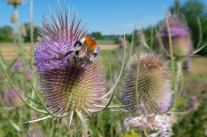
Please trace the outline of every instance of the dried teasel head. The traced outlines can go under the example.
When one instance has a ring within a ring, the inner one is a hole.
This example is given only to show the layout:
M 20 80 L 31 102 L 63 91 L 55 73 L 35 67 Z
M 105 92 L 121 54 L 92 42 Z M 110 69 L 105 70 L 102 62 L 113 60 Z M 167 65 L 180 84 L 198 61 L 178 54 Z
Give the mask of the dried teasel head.
M 19 5 L 23 4 L 23 1 L 21 0 L 7 0 L 7 3 L 10 4 L 15 5 Z
M 13 14 L 10 19 L 12 23 L 15 23 L 16 22 L 16 18 Z
M 139 61 L 138 86 L 138 107 L 140 112 L 146 114 L 150 114 L 160 112 L 166 112 L 171 105 L 172 101 L 173 94 L 172 96 L 171 74 L 171 73 L 167 65 L 167 63 L 158 56 L 154 54 L 141 53 Z M 137 61 L 137 55 L 133 56 L 128 64 L 123 93 L 121 99 L 127 106 L 126 108 L 131 111 L 133 111 L 137 110 L 135 94 L 136 83 Z

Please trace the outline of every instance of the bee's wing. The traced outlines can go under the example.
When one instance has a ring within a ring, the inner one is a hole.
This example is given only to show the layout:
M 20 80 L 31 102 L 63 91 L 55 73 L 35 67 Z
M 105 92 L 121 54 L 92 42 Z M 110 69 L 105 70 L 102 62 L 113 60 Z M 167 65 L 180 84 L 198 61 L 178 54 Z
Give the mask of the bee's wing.
M 94 51 L 93 53 L 99 54 L 100 50 L 100 46 L 98 45 Z

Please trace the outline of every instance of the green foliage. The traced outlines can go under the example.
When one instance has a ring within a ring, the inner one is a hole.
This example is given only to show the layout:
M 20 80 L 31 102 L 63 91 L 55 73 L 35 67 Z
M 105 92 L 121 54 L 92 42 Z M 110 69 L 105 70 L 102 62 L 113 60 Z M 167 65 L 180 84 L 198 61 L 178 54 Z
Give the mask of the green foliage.
M 92 36 L 93 37 L 97 40 L 102 40 L 103 38 L 102 34 L 100 33 L 102 32 L 94 32 L 91 34 Z
M 0 42 L 12 42 L 13 40 L 11 36 L 11 34 L 0 34 Z
M 183 120 L 177 123 L 174 128 L 176 135 L 180 137 L 202 137 L 207 136 L 206 129 L 207 131 L 207 118 L 206 113 L 207 115 L 207 109 L 206 102 L 203 100 L 207 100 L 207 94 L 205 93 L 201 93 L 201 97 L 200 95 L 202 101 L 198 102 L 200 103 L 198 109 L 196 111 L 190 112 L 187 116 L 183 118 Z
M 24 38 L 25 42 L 30 42 L 31 41 L 31 37 L 30 33 L 31 33 L 30 27 L 30 23 L 26 23 L 24 24 L 26 31 L 26 36 Z M 38 26 L 34 26 L 33 29 L 33 37 L 34 41 L 37 41 L 37 39 L 39 35 L 39 27 Z
M 7 25 L 6 25 L 1 28 L 0 29 L 0 34 L 11 34 L 13 31 L 12 27 L 11 27 Z
M 0 27 L 0 42 L 12 42 L 13 41 L 11 35 L 13 31 L 12 27 L 11 27 L 7 25 L 6 25 L 2 27 Z

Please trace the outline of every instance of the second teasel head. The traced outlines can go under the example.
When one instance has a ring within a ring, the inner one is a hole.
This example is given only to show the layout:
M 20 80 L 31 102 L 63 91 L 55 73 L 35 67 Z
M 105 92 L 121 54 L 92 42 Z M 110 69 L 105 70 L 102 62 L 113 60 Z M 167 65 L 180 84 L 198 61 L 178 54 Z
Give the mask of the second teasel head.
M 137 62 L 138 56 L 134 55 L 131 59 L 127 67 L 127 71 L 126 74 L 124 87 L 123 92 L 121 99 L 123 103 L 128 106 L 126 108 L 131 111 L 137 111 L 141 112 L 145 114 L 150 114 L 158 112 L 166 112 L 171 105 L 172 101 L 173 94 L 172 96 L 171 74 L 166 62 L 158 56 L 154 54 L 141 53 L 139 60 L 139 65 L 138 82 L 136 83 Z M 138 90 L 137 88 L 138 96 L 138 108 L 136 105 L 136 98 L 135 93 L 136 89 L 136 84 L 138 84 Z
M 177 15 L 175 14 L 167 14 L 165 18 L 166 19 L 162 21 L 159 28 L 159 35 L 161 39 L 162 43 L 168 52 L 170 53 L 170 49 L 169 38 L 171 36 L 172 41 L 172 45 L 173 51 L 174 56 L 185 56 L 191 54 L 193 50 L 193 45 L 191 37 L 191 32 L 186 22 Z M 170 35 L 169 35 L 168 27 L 167 23 L 167 21 L 169 25 Z

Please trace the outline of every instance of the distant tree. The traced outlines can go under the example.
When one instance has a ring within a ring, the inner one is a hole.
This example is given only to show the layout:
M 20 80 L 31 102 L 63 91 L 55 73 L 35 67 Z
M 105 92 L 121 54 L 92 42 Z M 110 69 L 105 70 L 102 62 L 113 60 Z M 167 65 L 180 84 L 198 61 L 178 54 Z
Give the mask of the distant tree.
M 1 28 L 0 29 L 0 34 L 11 34 L 13 31 L 12 27 L 11 27 L 7 25 L 6 25 Z
M 170 9 L 171 12 L 174 13 L 180 13 L 181 7 L 181 5 L 180 0 L 175 0 L 174 4 L 173 5 Z
M 6 25 L 2 27 L 0 27 L 0 42 L 12 42 L 12 38 L 11 35 L 13 31 L 12 27 L 11 27 L 7 25 Z
M 102 40 L 103 38 L 102 34 L 100 33 L 102 32 L 92 32 L 91 35 L 97 40 Z
M 24 37 L 25 42 L 30 42 L 31 40 L 30 31 L 31 33 L 30 24 L 31 23 L 26 23 L 24 24 L 26 31 L 26 37 Z M 34 26 L 33 31 L 33 37 L 34 41 L 37 41 L 37 37 L 39 36 L 39 27 L 38 26 Z

